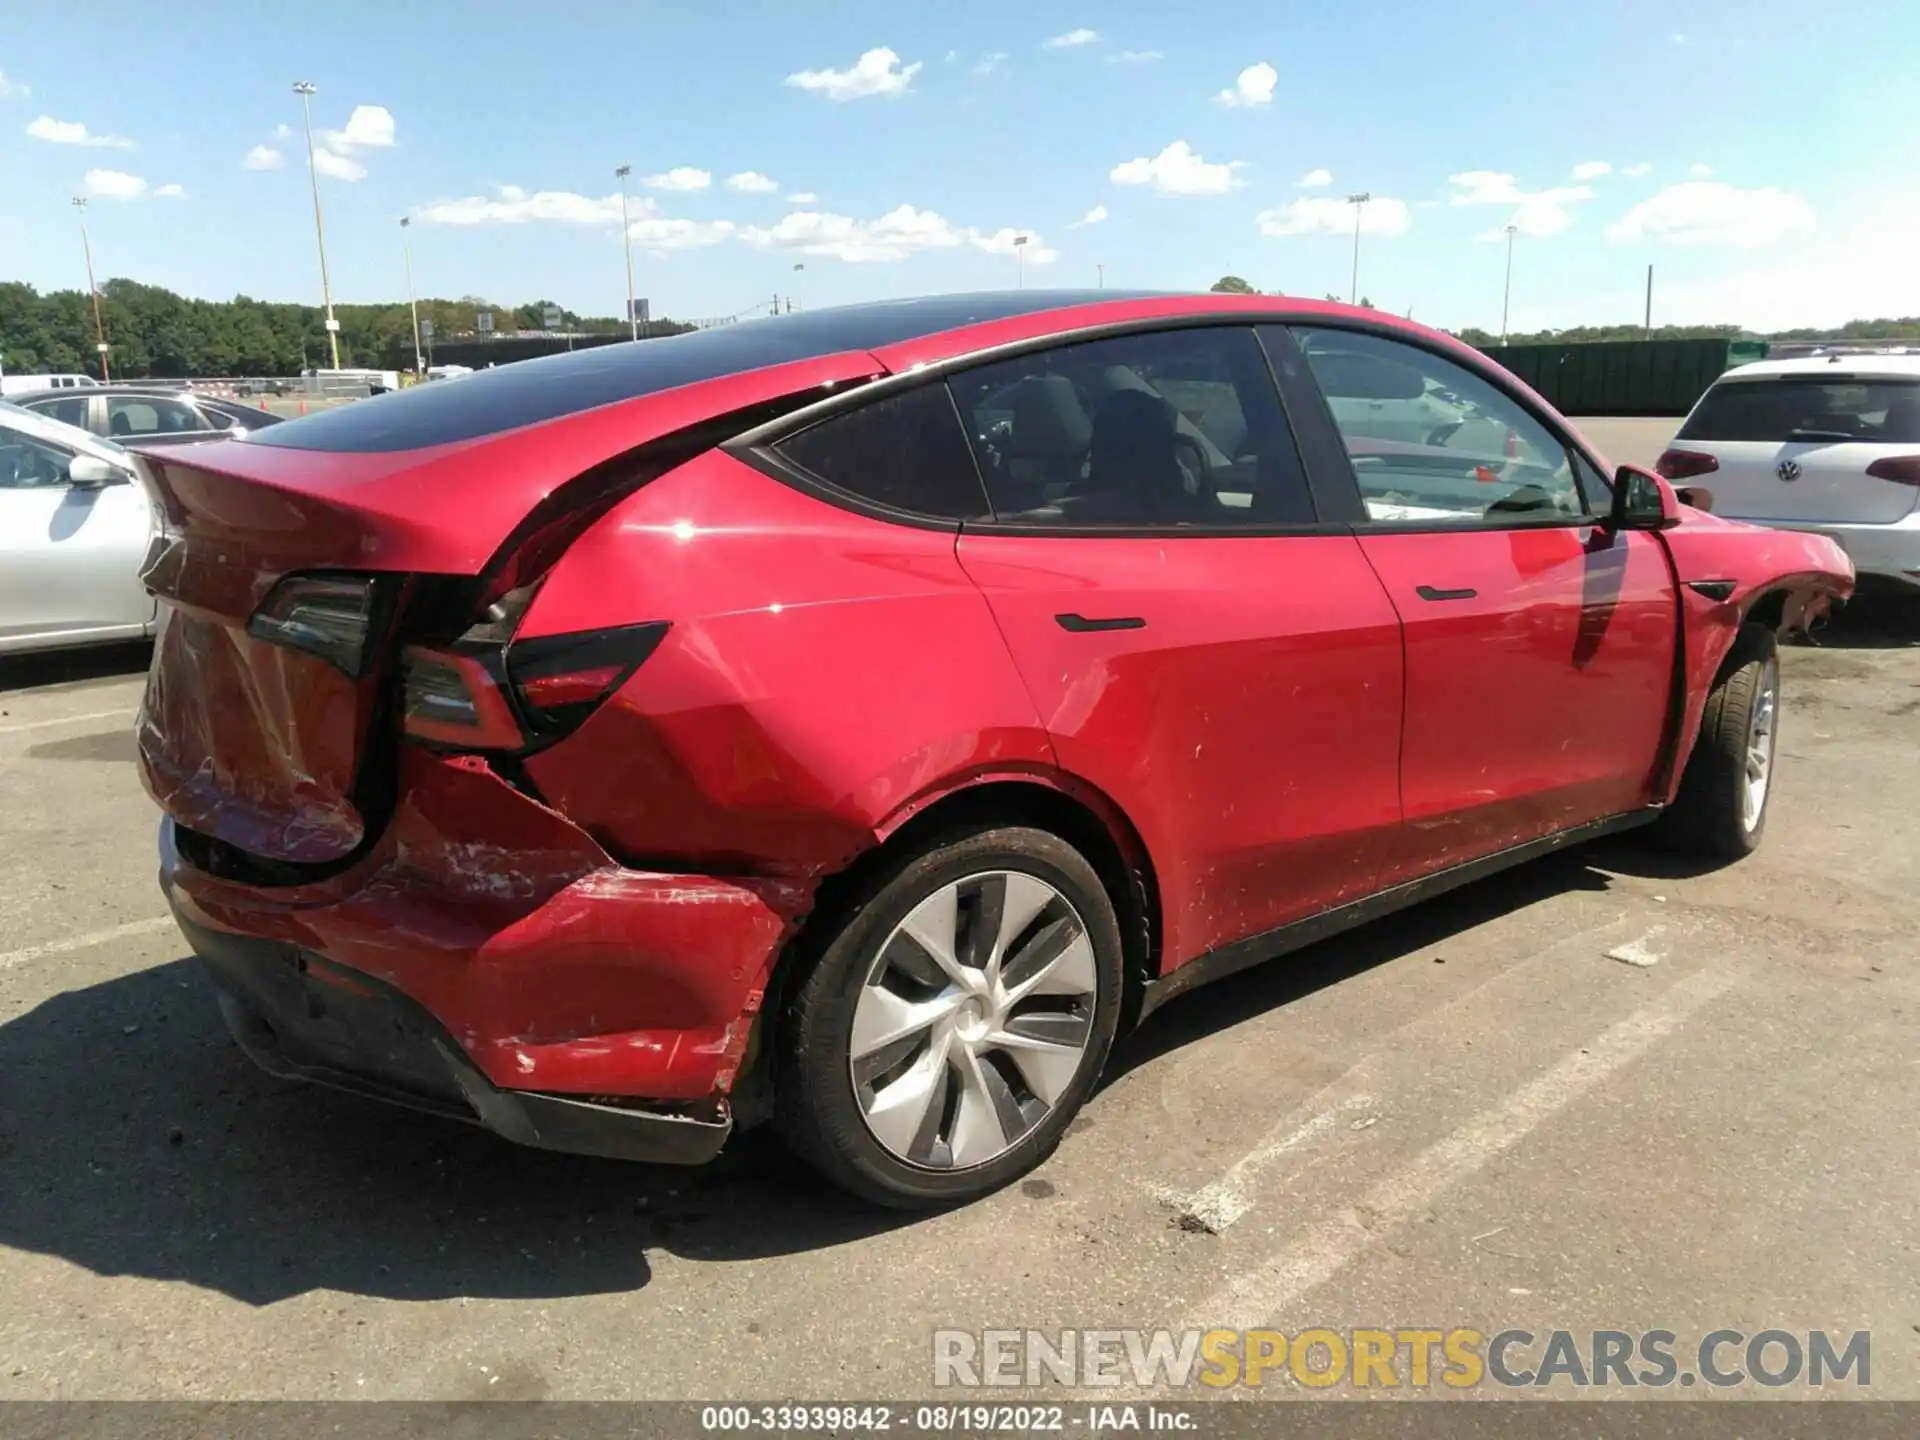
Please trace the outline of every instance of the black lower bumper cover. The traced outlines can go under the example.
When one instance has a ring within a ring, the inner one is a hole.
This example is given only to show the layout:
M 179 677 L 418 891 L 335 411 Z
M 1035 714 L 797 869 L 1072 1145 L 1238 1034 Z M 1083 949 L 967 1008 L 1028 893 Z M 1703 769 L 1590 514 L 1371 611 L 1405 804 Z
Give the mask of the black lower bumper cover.
M 705 1163 L 717 1154 L 733 1129 L 731 1118 L 708 1119 L 544 1093 L 501 1089 L 492 1084 L 425 1009 L 390 985 L 295 946 L 206 929 L 176 913 L 181 929 L 216 981 L 223 1018 L 244 1053 L 267 1072 L 477 1124 L 519 1144 L 558 1151 L 629 1160 L 691 1165 Z

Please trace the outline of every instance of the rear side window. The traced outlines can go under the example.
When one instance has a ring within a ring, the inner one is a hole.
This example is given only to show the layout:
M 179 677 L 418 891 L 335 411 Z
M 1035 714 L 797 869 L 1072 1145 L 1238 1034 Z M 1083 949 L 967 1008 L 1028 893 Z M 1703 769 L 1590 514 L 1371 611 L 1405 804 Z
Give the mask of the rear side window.
M 65 423 L 83 428 L 86 428 L 88 400 L 84 397 L 63 398 L 39 401 L 27 408 Z
M 1715 385 L 1704 396 L 1676 436 L 1678 440 L 1735 442 L 1846 441 L 1903 444 L 1920 443 L 1920 382 L 1835 376 L 1831 377 L 1727 381 Z
M 894 510 L 934 518 L 960 521 L 989 514 L 984 491 L 947 387 L 929 383 L 827 419 L 778 443 L 775 449 L 784 459 L 846 494 Z

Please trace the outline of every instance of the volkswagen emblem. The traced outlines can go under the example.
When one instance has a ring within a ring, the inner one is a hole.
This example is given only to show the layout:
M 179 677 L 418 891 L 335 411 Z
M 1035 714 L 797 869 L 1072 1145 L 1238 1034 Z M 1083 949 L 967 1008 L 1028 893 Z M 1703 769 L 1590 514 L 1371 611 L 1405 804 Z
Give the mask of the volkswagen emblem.
M 1776 466 L 1776 473 L 1779 479 L 1784 482 L 1791 482 L 1797 480 L 1802 475 L 1802 468 L 1796 460 L 1790 459 L 1784 459 Z

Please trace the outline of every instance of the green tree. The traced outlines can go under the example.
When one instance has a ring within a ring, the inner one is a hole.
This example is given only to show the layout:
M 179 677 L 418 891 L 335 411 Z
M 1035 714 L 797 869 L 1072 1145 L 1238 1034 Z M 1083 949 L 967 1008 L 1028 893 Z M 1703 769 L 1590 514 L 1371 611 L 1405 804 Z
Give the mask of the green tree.
M 1255 294 L 1259 293 L 1248 281 L 1236 275 L 1226 275 L 1217 280 L 1209 289 L 1215 293 L 1240 294 Z

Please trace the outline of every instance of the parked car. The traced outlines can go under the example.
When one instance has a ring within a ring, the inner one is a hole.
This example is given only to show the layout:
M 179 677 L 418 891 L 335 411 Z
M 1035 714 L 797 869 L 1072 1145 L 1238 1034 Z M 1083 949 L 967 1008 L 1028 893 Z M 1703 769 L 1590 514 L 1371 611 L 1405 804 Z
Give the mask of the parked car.
M 282 422 L 280 417 L 244 403 L 201 394 L 183 386 L 118 383 L 94 386 L 84 391 L 67 390 L 26 393 L 14 397 L 18 405 L 122 444 L 167 445 L 244 435 Z
M 1859 353 L 1759 362 L 1729 370 L 1702 395 L 1657 464 L 1662 475 L 1710 491 L 1715 511 L 1764 525 L 1825 534 L 1849 553 L 1863 580 L 1911 595 L 1920 592 L 1920 376 L 1920 354 Z
M 0 396 L 13 397 L 44 390 L 69 390 L 95 387 L 100 383 L 87 375 L 75 373 L 42 373 L 0 376 Z
M 825 1174 L 877 1203 L 924 1207 L 980 1196 L 1040 1163 L 1093 1089 L 1118 1029 L 1187 987 L 1557 847 L 1651 822 L 1671 845 L 1732 858 L 1760 843 L 1771 799 L 1779 683 L 1774 634 L 1806 627 L 1851 590 L 1852 569 L 1829 540 L 1759 531 L 1688 507 L 1651 471 L 1608 469 L 1565 420 L 1471 348 L 1375 312 L 1281 298 L 1026 292 L 869 304 L 528 361 L 291 422 L 252 438 L 145 456 L 170 520 L 148 580 L 179 608 L 159 642 L 139 729 L 140 773 L 161 808 L 162 887 L 242 1047 L 265 1068 L 475 1122 L 532 1146 L 688 1163 L 712 1157 L 735 1127 L 770 1119 Z M 1513 435 L 1494 457 L 1374 435 L 1328 406 L 1323 357 L 1414 369 Z
M 153 633 L 157 607 L 139 579 L 141 564 L 157 531 L 157 519 L 144 489 L 137 483 L 133 459 L 124 449 L 75 428 L 0 401 L 0 654 L 136 639 Z

